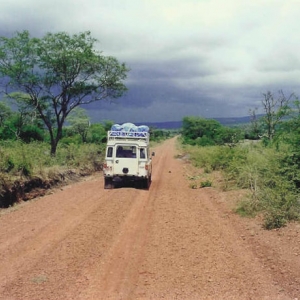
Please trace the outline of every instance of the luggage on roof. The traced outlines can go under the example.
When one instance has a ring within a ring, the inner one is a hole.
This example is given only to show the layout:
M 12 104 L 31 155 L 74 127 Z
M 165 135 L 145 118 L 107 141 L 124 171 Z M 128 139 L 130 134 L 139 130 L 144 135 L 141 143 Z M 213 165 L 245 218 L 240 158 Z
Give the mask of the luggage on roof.
M 130 132 L 149 132 L 149 127 L 146 125 L 142 125 L 138 126 L 132 123 L 125 123 L 121 124 L 116 124 L 112 125 L 111 130 L 112 131 Z

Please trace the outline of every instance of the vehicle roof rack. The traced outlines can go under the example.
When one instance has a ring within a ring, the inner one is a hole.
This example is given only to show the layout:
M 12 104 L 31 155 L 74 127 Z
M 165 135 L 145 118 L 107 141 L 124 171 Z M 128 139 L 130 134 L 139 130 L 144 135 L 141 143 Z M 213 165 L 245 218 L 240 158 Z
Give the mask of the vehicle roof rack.
M 143 140 L 148 143 L 149 143 L 149 139 L 150 135 L 149 132 L 130 131 L 108 131 L 107 136 L 108 140 Z

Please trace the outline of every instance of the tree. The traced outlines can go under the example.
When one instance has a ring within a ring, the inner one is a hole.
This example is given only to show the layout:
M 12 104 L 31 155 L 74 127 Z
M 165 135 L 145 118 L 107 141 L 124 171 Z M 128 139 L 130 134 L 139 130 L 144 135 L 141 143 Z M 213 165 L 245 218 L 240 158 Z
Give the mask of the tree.
M 112 125 L 113 127 L 114 122 L 110 120 L 105 120 L 103 126 L 104 124 L 104 128 L 106 132 L 111 130 Z
M 282 122 L 283 118 L 287 116 L 289 114 L 290 110 L 289 103 L 292 97 L 294 97 L 294 94 L 292 94 L 287 98 L 284 94 L 280 89 L 278 98 L 275 98 L 273 94 L 269 91 L 262 96 L 264 97 L 262 100 L 263 107 L 265 114 L 263 120 L 266 127 L 268 139 L 270 140 L 274 137 L 276 129 L 277 126 Z
M 87 137 L 88 131 L 90 124 L 90 119 L 85 110 L 79 107 L 76 107 L 70 114 L 67 119 L 70 124 L 71 125 L 74 132 L 79 134 L 81 137 L 83 143 L 87 142 Z
M 0 103 L 0 127 L 3 126 L 4 123 L 6 119 L 8 119 L 12 114 L 13 113 L 9 106 L 8 107 L 5 103 L 1 102 Z
M 256 111 L 259 109 L 257 108 L 253 109 L 251 109 L 249 110 L 250 118 L 250 133 L 248 137 L 248 138 L 255 139 L 255 140 L 259 139 L 259 136 L 261 132 L 260 127 L 260 121 L 257 116 Z
M 92 124 L 89 129 L 89 141 L 92 143 L 100 144 L 101 143 L 105 143 L 107 140 L 107 131 L 105 127 L 105 124 L 97 123 L 96 124 Z
M 43 125 L 41 121 L 37 116 L 36 112 L 33 108 L 28 105 L 30 98 L 27 94 L 17 92 L 15 93 L 11 93 L 7 98 L 3 99 L 8 103 L 8 98 L 13 101 L 14 107 L 18 107 L 16 111 L 12 111 L 9 107 L 9 110 L 5 109 L 6 105 L 0 106 L 1 113 L 0 111 L 0 125 L 2 129 L 0 134 L 1 138 L 10 139 L 20 139 L 26 142 L 30 142 L 32 140 L 43 140 L 44 133 L 44 129 Z M 5 118 L 2 116 L 5 116 L 5 112 L 9 112 L 7 113 Z
M 221 124 L 218 121 L 210 119 L 211 120 L 193 116 L 188 116 L 183 118 L 182 129 L 182 134 L 187 143 L 192 143 L 196 141 L 196 138 L 199 142 L 202 137 L 206 140 L 210 140 L 213 144 L 213 141 L 216 136 L 217 131 L 221 128 Z
M 184 143 L 194 145 L 204 146 L 215 145 L 222 145 L 227 144 L 231 146 L 235 145 L 241 138 L 241 132 L 239 129 L 226 127 L 222 126 L 218 121 L 211 119 L 206 119 L 192 116 L 188 116 L 183 118 L 182 133 Z
M 293 102 L 291 106 L 291 117 L 285 122 L 283 124 L 281 132 L 281 136 L 285 142 L 289 144 L 291 147 L 293 155 L 292 159 L 293 163 L 299 167 L 300 165 L 300 146 L 299 142 L 300 138 L 300 101 L 296 98 Z
M 116 58 L 103 55 L 94 49 L 94 45 L 97 40 L 92 37 L 89 31 L 71 36 L 64 32 L 54 34 L 48 33 L 42 38 L 32 38 L 28 31 L 18 32 L 13 38 L 0 37 L 0 74 L 2 78 L 1 86 L 3 87 L 3 92 L 13 98 L 12 92 L 16 90 L 25 93 L 29 96 L 28 106 L 34 109 L 44 123 L 50 134 L 51 154 L 55 155 L 58 143 L 62 137 L 62 129 L 68 115 L 75 107 L 97 101 L 121 97 L 127 89 L 123 82 L 126 77 L 128 69 L 124 63 L 120 64 Z

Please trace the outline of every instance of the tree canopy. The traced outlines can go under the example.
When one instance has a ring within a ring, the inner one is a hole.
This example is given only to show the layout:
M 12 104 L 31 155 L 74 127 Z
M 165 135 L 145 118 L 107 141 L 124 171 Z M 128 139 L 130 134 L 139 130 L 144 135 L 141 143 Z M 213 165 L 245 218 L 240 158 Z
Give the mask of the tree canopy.
M 207 119 L 199 117 L 191 116 L 187 116 L 183 118 L 182 127 L 182 135 L 184 143 L 189 144 L 202 146 L 213 145 L 218 145 L 235 143 L 241 138 L 239 129 L 230 128 L 222 126 L 218 121 L 211 119 Z
M 1 85 L 5 94 L 12 99 L 25 102 L 27 106 L 35 110 L 38 115 L 43 121 L 49 132 L 51 143 L 51 154 L 55 155 L 58 143 L 62 136 L 62 129 L 68 115 L 75 107 L 97 101 L 121 97 L 127 90 L 124 81 L 129 70 L 124 63 L 119 63 L 116 58 L 103 55 L 94 48 L 96 41 L 89 31 L 78 34 L 70 35 L 66 32 L 48 33 L 42 38 L 31 37 L 28 31 L 17 32 L 13 38 L 0 37 L 0 67 Z M 29 96 L 21 99 L 17 96 L 25 94 Z
M 71 126 L 73 131 L 81 136 L 82 142 L 87 142 L 87 137 L 88 131 L 90 124 L 90 119 L 85 110 L 79 107 L 77 107 L 72 111 L 67 119 Z

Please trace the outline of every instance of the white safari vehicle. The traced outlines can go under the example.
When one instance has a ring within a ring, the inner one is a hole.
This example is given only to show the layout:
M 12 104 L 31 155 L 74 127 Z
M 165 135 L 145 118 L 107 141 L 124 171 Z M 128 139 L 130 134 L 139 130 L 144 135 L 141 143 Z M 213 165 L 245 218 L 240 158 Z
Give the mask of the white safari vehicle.
M 115 124 L 107 134 L 107 143 L 105 161 L 103 166 L 104 178 L 104 189 L 111 189 L 118 185 L 129 182 L 134 183 L 135 187 L 140 187 L 146 189 L 150 187 L 152 171 L 152 157 L 154 153 L 150 155 L 149 142 L 150 135 L 149 134 L 149 128 L 146 126 L 136 126 L 131 123 L 126 123 L 122 125 Z

